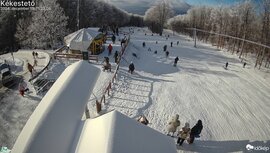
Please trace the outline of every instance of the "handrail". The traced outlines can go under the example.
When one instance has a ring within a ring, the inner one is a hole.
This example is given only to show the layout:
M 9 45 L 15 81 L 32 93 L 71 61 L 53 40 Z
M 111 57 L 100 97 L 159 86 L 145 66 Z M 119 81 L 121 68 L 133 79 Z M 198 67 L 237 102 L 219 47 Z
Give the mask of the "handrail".
M 115 81 L 116 77 L 117 76 L 120 65 L 120 62 L 125 51 L 129 43 L 130 39 L 130 35 L 129 35 L 127 40 L 125 44 L 124 43 L 124 48 L 123 46 L 120 53 L 120 57 L 115 71 L 110 82 L 109 83 L 106 87 L 103 94 L 102 95 L 100 101 L 96 100 L 97 113 L 99 113 L 102 109 L 102 103 L 104 103 L 105 105 L 106 99 L 106 95 L 105 97 L 106 93 L 109 97 L 110 93 L 110 90 L 112 90 L 112 85 Z

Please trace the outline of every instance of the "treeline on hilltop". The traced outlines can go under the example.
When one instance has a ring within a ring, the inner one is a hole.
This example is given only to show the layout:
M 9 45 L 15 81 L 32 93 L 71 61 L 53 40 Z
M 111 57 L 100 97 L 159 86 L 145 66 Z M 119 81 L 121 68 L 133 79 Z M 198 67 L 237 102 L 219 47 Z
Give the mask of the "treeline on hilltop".
M 16 51 L 20 48 L 33 48 L 50 49 L 60 45 L 63 41 L 64 36 L 78 29 L 88 27 L 115 26 L 144 26 L 143 18 L 141 16 L 130 14 L 109 4 L 95 0 L 88 0 L 80 1 L 79 8 L 79 12 L 77 12 L 77 2 L 79 1 L 53 0 L 38 0 L 36 5 L 46 9 L 41 10 L 37 9 L 35 11 L 31 10 L 25 11 L 0 11 L 0 54 L 4 52 Z M 77 13 L 79 14 L 79 25 L 78 22 Z
M 187 28 L 196 28 L 211 32 L 228 35 L 240 38 L 249 40 L 265 45 L 270 46 L 270 0 L 262 0 L 260 4 L 256 4 L 249 0 L 248 0 L 233 6 L 213 7 L 207 6 L 200 6 L 191 8 L 185 15 L 178 15 L 173 18 L 169 19 L 168 23 L 171 28 L 172 29 L 178 32 L 189 34 L 191 37 L 193 35 L 193 31 Z M 255 68 L 258 64 L 260 68 L 264 60 L 265 64 L 263 65 L 267 67 L 270 65 L 270 49 L 265 47 L 245 42 L 244 41 L 216 35 L 208 33 L 202 32 L 197 31 L 197 39 L 207 42 L 211 42 L 214 46 L 215 45 L 219 48 L 225 48 L 233 54 L 238 53 L 240 58 L 245 58 L 248 53 L 252 53 L 256 55 L 256 63 Z

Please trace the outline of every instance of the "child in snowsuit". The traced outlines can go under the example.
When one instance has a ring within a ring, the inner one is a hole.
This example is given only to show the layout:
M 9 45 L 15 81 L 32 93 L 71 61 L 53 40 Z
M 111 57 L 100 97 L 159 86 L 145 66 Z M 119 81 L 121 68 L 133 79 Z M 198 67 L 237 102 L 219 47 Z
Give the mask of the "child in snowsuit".
M 179 61 L 179 60 L 178 56 L 177 56 L 174 61 L 174 66 L 176 66 L 178 61 Z
M 110 43 L 108 47 L 109 53 L 108 55 L 110 56 L 112 52 L 113 47 L 112 46 Z
M 24 97 L 24 93 L 30 90 L 26 87 L 26 84 L 25 86 L 23 81 L 19 83 L 19 91 L 20 95 Z
M 108 70 L 111 72 L 111 64 L 109 62 L 109 58 L 108 57 L 104 57 L 103 66 L 103 71 Z
M 178 136 L 179 136 L 177 140 L 177 144 L 182 145 L 184 141 L 187 137 L 189 135 L 190 131 L 189 123 L 185 123 L 185 126 L 181 129 L 183 130 L 179 131 Z
M 176 131 L 178 126 L 180 126 L 179 116 L 177 113 L 176 116 L 173 117 L 169 123 L 168 127 L 167 128 L 168 134 L 166 135 L 170 135 L 171 132 L 173 134 L 170 136 L 173 136 Z
M 195 136 L 199 136 L 199 135 L 201 132 L 203 128 L 202 121 L 200 120 L 198 120 L 197 124 L 191 129 L 190 136 L 189 141 L 188 139 L 189 144 L 192 144 L 194 142 Z
M 132 74 L 135 69 L 135 67 L 132 61 L 131 64 L 129 66 L 129 72 Z

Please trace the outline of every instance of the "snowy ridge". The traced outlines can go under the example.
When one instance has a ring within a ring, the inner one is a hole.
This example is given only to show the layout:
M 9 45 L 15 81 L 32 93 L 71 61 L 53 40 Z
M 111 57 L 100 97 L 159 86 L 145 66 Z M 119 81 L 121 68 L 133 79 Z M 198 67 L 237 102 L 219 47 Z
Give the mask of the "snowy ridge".
M 13 153 L 20 152 L 36 153 L 37 152 L 53 152 L 64 153 L 69 152 L 69 148 L 72 143 L 82 115 L 84 111 L 85 106 L 95 84 L 100 71 L 99 69 L 95 67 L 90 65 L 87 61 L 80 61 L 70 66 L 64 71 L 44 97 L 27 122 L 17 140 L 12 150 Z
M 80 133 L 80 137 L 77 145 L 75 151 L 72 150 L 71 152 L 82 153 L 86 152 L 107 153 L 122 153 L 126 152 L 131 153 L 162 153 L 166 152 L 171 153 L 176 153 L 176 147 L 172 139 L 134 120 L 116 111 L 113 111 L 98 117 L 94 119 L 87 119 L 84 124 L 81 132 Z

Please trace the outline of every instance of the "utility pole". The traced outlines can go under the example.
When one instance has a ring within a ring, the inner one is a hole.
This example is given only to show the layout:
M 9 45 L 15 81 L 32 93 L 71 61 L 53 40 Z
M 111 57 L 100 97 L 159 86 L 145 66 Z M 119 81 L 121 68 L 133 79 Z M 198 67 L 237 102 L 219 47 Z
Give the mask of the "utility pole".
M 77 29 L 78 31 L 80 27 L 79 23 L 80 24 L 79 22 L 80 18 L 80 0 L 78 0 L 77 3 Z
M 193 32 L 194 40 L 194 47 L 196 48 L 197 47 L 196 44 L 196 28 L 193 28 Z

